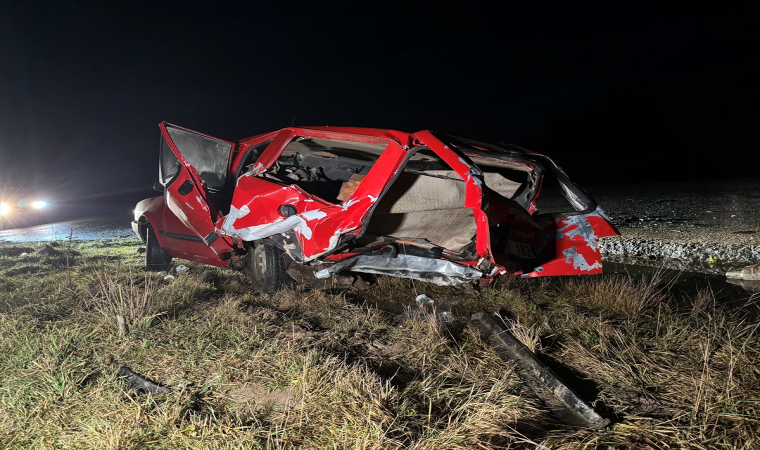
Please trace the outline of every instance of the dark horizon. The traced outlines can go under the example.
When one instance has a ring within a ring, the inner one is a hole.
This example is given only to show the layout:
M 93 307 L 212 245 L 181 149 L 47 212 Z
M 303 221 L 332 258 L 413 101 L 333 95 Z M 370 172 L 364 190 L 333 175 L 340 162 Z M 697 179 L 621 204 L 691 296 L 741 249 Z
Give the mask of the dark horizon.
M 2 2 L 0 15 L 0 183 L 52 190 L 69 200 L 149 191 L 157 173 L 158 123 L 164 120 L 232 141 L 295 124 L 378 127 L 413 131 L 431 129 L 456 135 L 517 144 L 549 155 L 582 185 L 758 176 L 754 163 L 760 142 L 755 129 L 760 120 L 759 6 L 753 3 L 708 7 L 683 5 L 634 7 L 557 4 L 460 10 L 329 9 L 325 6 L 218 3 L 105 3 L 67 2 Z

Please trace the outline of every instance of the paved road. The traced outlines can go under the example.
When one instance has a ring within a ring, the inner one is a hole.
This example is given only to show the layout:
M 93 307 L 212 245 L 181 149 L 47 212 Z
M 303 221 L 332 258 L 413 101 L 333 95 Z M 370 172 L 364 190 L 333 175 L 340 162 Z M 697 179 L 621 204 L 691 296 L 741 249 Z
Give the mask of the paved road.
M 656 264 L 679 263 L 668 267 L 722 273 L 732 265 L 746 265 L 760 262 L 760 178 L 747 179 L 635 184 L 607 186 L 589 186 L 585 189 L 594 197 L 621 232 L 622 236 L 602 239 L 601 248 L 605 258 L 624 256 L 633 258 L 628 263 L 641 264 L 643 259 L 655 258 Z M 567 202 L 556 192 L 549 190 L 546 197 L 539 200 L 539 212 L 557 212 L 568 210 Z
M 718 243 L 726 245 L 760 245 L 760 178 L 732 180 L 718 180 L 678 183 L 650 183 L 638 185 L 606 186 L 593 186 L 588 189 L 627 237 L 656 238 L 670 242 Z
M 132 238 L 136 237 L 131 228 L 129 217 L 97 217 L 93 218 L 54 223 L 0 231 L 0 242 L 18 242 L 66 240 L 70 237 L 75 240 L 95 240 Z

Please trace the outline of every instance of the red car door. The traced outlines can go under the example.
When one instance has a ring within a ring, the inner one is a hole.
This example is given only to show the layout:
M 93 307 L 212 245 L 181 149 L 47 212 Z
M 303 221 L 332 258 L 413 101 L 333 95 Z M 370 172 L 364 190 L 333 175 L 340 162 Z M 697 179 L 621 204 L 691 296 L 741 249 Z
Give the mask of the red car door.
M 595 274 L 602 274 L 602 261 L 599 238 L 621 234 L 616 228 L 595 201 L 569 179 L 566 175 L 550 158 L 542 157 L 544 165 L 548 170 L 544 177 L 553 177 L 558 183 L 565 197 L 576 211 L 565 213 L 540 215 L 544 236 L 551 237 L 543 244 L 543 262 L 532 272 L 521 275 L 526 277 Z
M 235 144 L 163 122 L 159 125 L 162 135 L 160 173 L 161 182 L 165 187 L 166 205 L 189 230 L 202 240 L 204 244 L 222 259 L 222 255 L 233 251 L 230 238 L 216 234 L 214 224 L 219 218 L 219 211 L 209 199 L 212 192 L 224 192 L 231 153 Z

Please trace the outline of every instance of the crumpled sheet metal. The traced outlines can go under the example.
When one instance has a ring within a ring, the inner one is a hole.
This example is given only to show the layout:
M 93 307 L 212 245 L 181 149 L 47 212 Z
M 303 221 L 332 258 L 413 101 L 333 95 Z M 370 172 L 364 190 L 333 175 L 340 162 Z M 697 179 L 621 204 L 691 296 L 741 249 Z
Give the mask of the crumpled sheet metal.
M 288 253 L 299 261 L 311 261 L 333 251 L 340 243 L 343 236 L 360 229 L 384 189 L 395 177 L 405 159 L 406 151 L 395 142 L 385 142 L 387 146 L 378 162 L 371 168 L 369 174 L 348 199 L 337 205 L 318 198 L 296 186 L 284 186 L 245 173 L 238 179 L 229 215 L 217 222 L 217 228 L 221 234 L 247 241 L 252 241 L 292 232 L 299 245 Z M 256 164 L 264 160 L 262 171 L 271 166 L 289 141 L 282 139 L 275 153 L 269 154 L 269 147 Z M 300 214 L 286 218 L 281 217 L 278 213 L 278 207 L 285 204 L 293 205 Z M 299 255 L 291 254 L 297 250 Z
M 433 283 L 439 285 L 460 285 L 467 281 L 479 280 L 483 275 L 483 273 L 471 267 L 444 260 L 399 254 L 395 258 L 383 255 L 361 255 L 345 260 L 330 267 L 316 272 L 315 276 L 320 279 L 327 278 L 342 271 L 347 270 L 406 278 L 410 278 Z
M 230 213 L 219 230 L 230 236 L 238 237 L 248 241 L 252 241 L 262 239 L 276 234 L 280 234 L 290 230 L 295 229 L 303 236 L 307 239 L 311 239 L 312 231 L 307 222 L 317 219 L 323 218 L 327 215 L 324 211 L 318 210 L 306 211 L 300 214 L 286 218 L 277 219 L 273 222 L 235 230 L 234 225 L 238 218 L 244 217 L 250 213 L 250 211 L 247 205 L 243 205 L 239 210 L 233 206 L 230 210 Z
M 586 214 L 578 214 L 558 219 L 556 225 L 556 236 L 555 257 L 548 262 L 536 268 L 533 272 L 521 275 L 527 277 L 579 274 L 595 274 L 602 273 L 601 255 L 599 247 L 599 238 L 619 234 L 611 225 L 609 219 L 598 205 L 594 210 Z

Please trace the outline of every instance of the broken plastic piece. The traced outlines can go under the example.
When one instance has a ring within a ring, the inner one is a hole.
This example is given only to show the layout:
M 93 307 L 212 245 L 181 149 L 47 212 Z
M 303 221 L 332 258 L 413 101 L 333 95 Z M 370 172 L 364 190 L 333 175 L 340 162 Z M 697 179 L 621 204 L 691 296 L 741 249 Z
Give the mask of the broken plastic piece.
M 179 274 L 189 269 L 189 267 L 185 265 L 180 265 L 176 267 L 176 273 Z
M 449 323 L 454 321 L 454 317 L 451 313 L 447 311 L 444 311 L 440 313 L 440 318 L 443 323 Z
M 151 381 L 142 377 L 134 372 L 126 366 L 122 366 L 117 373 L 117 377 L 122 378 L 129 388 L 140 393 L 162 394 L 169 391 L 167 388 L 162 387 Z
M 611 423 L 609 419 L 603 418 L 566 385 L 561 380 L 557 375 L 532 352 L 509 333 L 497 325 L 486 313 L 481 312 L 472 315 L 471 319 L 483 336 L 493 347 L 499 357 L 506 361 L 517 363 L 518 373 L 523 380 L 561 421 L 570 425 L 596 429 L 604 428 Z

